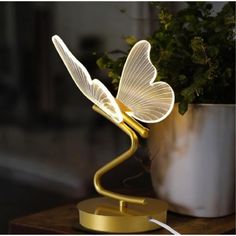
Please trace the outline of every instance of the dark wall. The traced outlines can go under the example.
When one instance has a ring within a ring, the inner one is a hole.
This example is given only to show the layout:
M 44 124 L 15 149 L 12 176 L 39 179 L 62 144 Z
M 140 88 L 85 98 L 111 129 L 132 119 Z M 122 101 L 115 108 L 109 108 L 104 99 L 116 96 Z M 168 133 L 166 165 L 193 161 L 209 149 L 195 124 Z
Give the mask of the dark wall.
M 37 2 L 0 2 L 0 186 L 1 190 L 0 199 L 0 233 L 7 233 L 9 220 L 71 201 L 76 201 L 81 198 L 95 193 L 92 182 L 93 175 L 96 170 L 126 149 L 130 143 L 128 139 L 119 129 L 91 110 L 92 104 L 81 94 L 71 79 L 52 44 L 51 37 L 55 34 L 59 34 L 89 71 L 92 77 L 98 77 L 112 91 L 112 87 L 108 78 L 96 67 L 96 60 L 103 51 L 124 46 L 122 37 L 131 34 L 140 34 L 139 29 L 142 25 L 142 21 L 136 19 L 142 14 L 144 24 L 149 24 L 145 19 L 147 12 L 142 12 L 143 3 L 107 3 Z M 123 182 L 126 178 L 144 172 L 139 162 L 133 159 L 115 170 L 104 179 L 105 185 L 110 188 L 120 188 L 131 183 Z

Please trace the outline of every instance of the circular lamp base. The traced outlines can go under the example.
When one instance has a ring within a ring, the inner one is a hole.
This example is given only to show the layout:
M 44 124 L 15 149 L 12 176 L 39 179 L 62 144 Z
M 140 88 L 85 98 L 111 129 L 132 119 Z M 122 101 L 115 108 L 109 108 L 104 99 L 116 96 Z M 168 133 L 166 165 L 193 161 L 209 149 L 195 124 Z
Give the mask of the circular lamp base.
M 83 201 L 77 204 L 77 207 L 79 211 L 80 220 L 80 224 L 84 227 L 91 230 L 96 231 L 112 233 L 133 233 L 144 232 L 154 230 L 161 227 L 149 221 L 149 218 L 152 217 L 166 224 L 166 221 L 168 206 L 165 202 L 155 199 L 147 198 L 147 204 L 143 205 L 129 203 L 128 205 L 121 210 L 120 209 L 119 201 L 104 197 L 100 197 L 98 198 L 94 198 Z

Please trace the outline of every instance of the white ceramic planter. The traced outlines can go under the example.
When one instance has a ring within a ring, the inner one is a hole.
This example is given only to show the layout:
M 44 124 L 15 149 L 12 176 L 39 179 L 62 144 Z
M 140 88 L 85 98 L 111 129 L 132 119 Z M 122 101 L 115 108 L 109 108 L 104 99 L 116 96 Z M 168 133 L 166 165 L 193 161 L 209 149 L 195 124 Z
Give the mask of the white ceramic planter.
M 153 185 L 158 197 L 166 201 L 170 204 L 170 209 L 175 212 L 194 216 L 205 217 L 217 217 L 227 215 L 235 211 L 234 205 L 235 197 L 235 112 L 235 105 L 206 105 L 190 105 L 187 113 L 183 116 L 178 113 L 177 105 L 175 105 L 174 110 L 168 118 L 158 124 L 154 124 L 150 126 L 151 130 L 149 142 L 149 147 L 150 157 L 152 161 L 151 168 L 151 173 Z

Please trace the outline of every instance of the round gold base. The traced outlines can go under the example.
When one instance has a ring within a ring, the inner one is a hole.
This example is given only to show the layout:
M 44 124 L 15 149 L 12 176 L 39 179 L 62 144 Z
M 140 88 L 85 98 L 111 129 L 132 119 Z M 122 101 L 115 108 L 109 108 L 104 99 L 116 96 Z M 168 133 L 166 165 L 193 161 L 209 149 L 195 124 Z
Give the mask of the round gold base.
M 83 201 L 77 204 L 77 207 L 79 211 L 80 220 L 80 224 L 84 227 L 91 230 L 103 232 L 114 233 L 133 233 L 144 232 L 154 230 L 161 227 L 149 221 L 149 217 L 152 217 L 164 223 L 166 223 L 167 212 L 168 206 L 165 202 L 155 199 L 147 198 L 147 204 L 143 205 L 135 204 L 129 204 L 121 210 L 120 209 L 119 201 L 104 197 L 100 197 L 98 198 L 94 198 Z

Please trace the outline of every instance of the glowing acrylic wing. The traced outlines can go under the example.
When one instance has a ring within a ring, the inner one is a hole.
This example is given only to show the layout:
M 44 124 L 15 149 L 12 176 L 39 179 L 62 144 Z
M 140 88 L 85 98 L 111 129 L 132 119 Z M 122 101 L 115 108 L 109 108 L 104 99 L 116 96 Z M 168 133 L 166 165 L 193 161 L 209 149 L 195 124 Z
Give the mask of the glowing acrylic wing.
M 120 109 L 115 100 L 115 99 L 109 91 L 100 81 L 96 79 L 92 80 L 88 72 L 84 66 L 76 59 L 66 46 L 59 36 L 56 35 L 51 38 L 58 52 L 70 74 L 72 78 L 78 87 L 85 96 L 100 108 L 107 114 L 116 122 L 120 123 L 123 119 Z
M 174 102 L 174 93 L 171 87 L 167 83 L 163 82 L 154 82 L 156 77 L 157 73 L 156 69 L 151 62 L 150 58 L 150 54 L 151 46 L 147 41 L 143 40 L 135 44 L 131 50 L 129 54 L 123 69 L 122 73 L 119 87 L 117 95 L 117 99 L 123 103 L 129 110 L 128 114 L 138 120 L 147 123 L 151 123 L 158 122 L 166 118 L 170 113 L 173 108 Z

